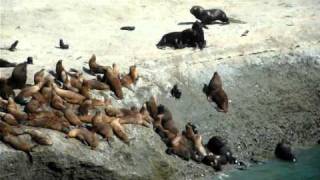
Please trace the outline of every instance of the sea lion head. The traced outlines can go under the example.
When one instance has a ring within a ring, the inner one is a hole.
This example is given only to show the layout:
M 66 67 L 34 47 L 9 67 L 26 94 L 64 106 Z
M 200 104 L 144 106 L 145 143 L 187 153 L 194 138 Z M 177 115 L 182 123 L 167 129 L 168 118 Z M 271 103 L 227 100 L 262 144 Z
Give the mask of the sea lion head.
M 197 5 L 195 6 L 194 6 L 190 9 L 190 13 L 197 17 L 199 14 L 200 16 L 200 13 L 205 9 L 202 7 Z
M 138 79 L 138 71 L 136 67 L 136 65 L 132 65 L 134 66 L 130 66 L 130 71 L 129 69 L 130 76 L 132 79 L 134 81 Z

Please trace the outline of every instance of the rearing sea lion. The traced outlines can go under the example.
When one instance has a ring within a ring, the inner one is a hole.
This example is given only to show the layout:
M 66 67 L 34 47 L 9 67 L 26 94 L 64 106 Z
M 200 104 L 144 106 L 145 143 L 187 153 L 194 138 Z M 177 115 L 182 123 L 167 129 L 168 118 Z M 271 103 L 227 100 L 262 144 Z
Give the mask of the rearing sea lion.
M 220 9 L 204 9 L 203 7 L 199 6 L 194 6 L 190 9 L 190 13 L 192 14 L 204 24 L 212 24 L 216 21 L 218 20 L 224 23 L 229 23 L 229 19 L 226 14 L 225 12 Z

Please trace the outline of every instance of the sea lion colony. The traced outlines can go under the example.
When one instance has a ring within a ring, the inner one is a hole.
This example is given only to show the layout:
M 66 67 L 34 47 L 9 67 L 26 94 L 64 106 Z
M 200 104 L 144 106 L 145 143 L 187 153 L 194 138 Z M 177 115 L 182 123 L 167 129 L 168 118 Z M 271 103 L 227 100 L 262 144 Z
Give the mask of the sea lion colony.
M 12 74 L 8 79 L 0 78 L 0 140 L 18 150 L 26 152 L 32 161 L 31 151 L 38 145 L 52 145 L 53 143 L 49 136 L 31 127 L 40 127 L 59 131 L 66 134 L 66 138 L 75 138 L 94 149 L 98 148 L 101 137 L 111 145 L 113 134 L 129 145 L 130 140 L 126 130 L 126 124 L 133 124 L 148 127 L 152 124 L 153 128 L 159 135 L 168 148 L 166 152 L 170 154 L 174 154 L 186 160 L 190 159 L 211 166 L 218 172 L 226 163 L 244 165 L 234 157 L 222 137 L 213 136 L 206 145 L 203 144 L 201 135 L 192 123 L 186 124 L 184 131 L 180 132 L 174 123 L 173 116 L 168 108 L 158 103 L 156 97 L 152 96 L 142 107 L 120 108 L 113 107 L 109 99 L 95 99 L 91 97 L 91 89 L 106 91 L 111 90 L 117 99 L 124 99 L 122 87 L 132 90 L 138 78 L 138 71 L 135 65 L 129 67 L 129 73 L 121 76 L 117 64 L 107 66 L 98 64 L 94 53 L 89 60 L 89 74 L 96 75 L 96 79 L 84 79 L 82 72 L 72 69 L 68 71 L 64 68 L 62 59 L 57 62 L 55 71 L 52 76 L 46 75 L 44 68 L 34 74 L 34 85 L 26 85 L 27 75 L 27 64 L 32 64 L 32 58 L 28 57 L 27 63 L 14 64 L 0 58 L 0 67 L 14 67 Z M 195 6 L 189 11 L 202 22 L 193 23 L 192 28 L 179 32 L 167 33 L 156 46 L 162 48 L 167 46 L 175 48 L 193 47 L 203 49 L 206 44 L 202 28 L 207 24 L 211 24 L 218 19 L 225 24 L 230 22 L 223 10 L 212 9 L 206 10 L 199 6 Z M 216 103 L 218 112 L 228 113 L 228 97 L 222 86 L 221 76 L 215 71 L 208 85 L 204 85 L 203 90 L 209 101 Z M 282 159 L 292 161 L 297 161 L 287 145 L 278 144 L 274 155 Z M 173 97 L 180 98 L 181 93 L 176 84 L 171 93 Z M 58 47 L 65 50 L 70 47 L 60 39 Z M 17 49 L 18 40 L 5 50 L 13 51 Z M 31 140 L 27 141 L 21 138 L 26 135 L 30 136 Z M 13 90 L 15 89 L 22 89 L 16 96 Z

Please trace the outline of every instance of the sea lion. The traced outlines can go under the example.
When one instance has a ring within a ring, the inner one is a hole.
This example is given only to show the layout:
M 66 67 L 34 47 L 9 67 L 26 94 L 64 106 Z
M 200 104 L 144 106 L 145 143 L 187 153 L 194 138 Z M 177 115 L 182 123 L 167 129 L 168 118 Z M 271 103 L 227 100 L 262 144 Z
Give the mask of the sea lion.
M 17 96 L 16 98 L 17 100 L 21 100 L 25 98 L 30 97 L 34 94 L 40 91 L 40 90 L 46 82 L 43 80 L 32 86 L 30 86 L 23 88 Z
M 89 113 L 89 109 L 91 109 L 92 105 L 92 100 L 88 99 L 87 99 L 81 103 L 78 110 L 80 115 L 87 115 Z
M 42 88 L 40 91 L 41 95 L 43 96 L 47 103 L 50 103 L 53 95 L 53 91 L 52 84 L 50 82 L 46 82 L 48 83 L 44 86 Z
M 45 78 L 44 77 L 45 69 L 41 69 L 41 70 L 35 73 L 34 76 L 34 84 L 38 84 L 40 81 L 44 81 Z
M 210 154 L 206 156 L 202 159 L 202 163 L 212 167 L 217 171 L 221 171 L 222 169 L 221 156 L 217 156 L 212 154 Z
M 278 143 L 275 149 L 275 156 L 280 159 L 286 161 L 290 162 L 294 162 L 294 164 L 297 160 L 291 149 L 290 145 L 283 142 L 279 142 L 281 143 Z
M 65 82 L 66 78 L 67 75 L 65 70 L 62 64 L 62 60 L 59 60 L 56 65 L 56 79 L 62 82 Z
M 82 86 L 80 90 L 80 94 L 86 98 L 89 99 L 91 98 L 90 93 L 90 86 L 88 81 L 83 81 Z
M 103 116 L 101 111 L 97 111 L 95 116 L 93 117 L 92 121 L 93 129 L 98 133 L 102 135 L 109 144 L 111 139 L 113 135 L 113 131 L 111 125 L 103 121 Z
M 138 76 L 138 71 L 135 65 L 131 66 L 130 65 L 129 72 L 129 73 L 121 78 L 121 82 L 122 86 L 123 86 L 131 90 L 133 90 L 132 85 L 137 82 Z
M 181 92 L 178 88 L 178 86 L 176 83 L 173 88 L 172 88 L 170 92 L 172 96 L 176 98 L 176 99 L 180 99 L 182 93 Z
M 7 49 L 10 51 L 15 51 L 17 46 L 19 42 L 17 39 L 12 45 L 11 43 L 11 46 Z
M 93 79 L 89 80 L 84 80 L 87 81 L 88 85 L 89 85 L 90 89 L 103 90 L 110 90 L 110 89 L 109 85 L 106 84 L 97 80 Z
M 180 133 L 179 132 L 179 131 L 175 126 L 173 119 L 172 114 L 169 109 L 164 106 L 160 104 L 158 107 L 158 116 L 161 120 L 161 125 L 162 125 L 164 129 L 168 130 L 173 133 L 176 134 Z
M 156 46 L 160 49 L 164 48 L 165 47 L 169 47 L 177 49 L 181 49 L 186 47 L 190 47 L 203 49 L 206 45 L 206 42 L 204 38 L 203 26 L 200 22 L 196 21 L 197 22 L 194 22 L 191 29 L 186 29 L 181 32 L 173 32 L 165 34 L 157 44 Z
M 121 82 L 118 75 L 114 73 L 112 68 L 111 67 L 107 67 L 104 73 L 104 77 L 103 78 L 104 82 L 106 82 L 110 87 L 110 88 L 115 94 L 119 99 L 123 99 L 123 95 Z
M 62 49 L 69 49 L 69 45 L 64 43 L 63 39 L 60 39 L 59 42 L 59 47 Z
M 0 121 L 0 136 L 4 136 L 8 134 L 11 134 L 17 136 L 15 135 L 19 135 L 23 134 L 23 131 L 19 128 L 12 126 L 9 124 L 3 121 Z
M 192 14 L 204 24 L 212 24 L 216 21 L 218 20 L 222 22 L 227 24 L 229 23 L 229 19 L 226 14 L 225 12 L 220 9 L 204 9 L 203 7 L 199 6 L 194 6 L 190 9 L 190 13 Z
M 233 155 L 230 149 L 226 144 L 226 143 L 221 137 L 217 136 L 212 136 L 214 137 L 211 137 L 206 146 L 209 151 L 217 155 L 220 155 L 225 157 L 229 163 L 234 164 L 238 164 L 238 162 L 234 156 L 233 158 Z
M 25 129 L 24 132 L 25 133 L 30 135 L 32 139 L 32 140 L 41 145 L 52 145 L 53 143 L 52 139 L 46 134 L 38 130 L 32 129 Z
M 151 96 L 149 100 L 149 101 L 146 102 L 146 106 L 149 113 L 154 120 L 157 117 L 158 113 L 158 107 L 157 100 L 155 96 Z
M 148 111 L 147 111 L 145 106 L 141 106 L 143 107 L 139 110 L 141 111 L 133 111 L 129 114 L 123 115 L 125 116 L 120 117 L 120 123 L 123 124 L 136 124 L 141 125 L 147 127 L 149 127 L 149 124 L 152 120 L 151 116 L 149 115 Z
M 16 65 L 16 63 L 13 63 L 9 62 L 6 60 L 0 58 L 0 67 L 15 67 Z
M 60 96 L 56 94 L 57 93 L 53 91 L 52 93 L 51 106 L 56 109 L 60 110 L 64 110 L 66 108 L 65 103 L 65 102 Z
M 33 98 L 27 103 L 27 105 L 25 107 L 25 112 L 30 113 L 37 113 L 42 111 L 40 102 L 37 100 Z
M 208 100 L 211 101 L 215 102 L 217 105 L 217 111 L 227 113 L 228 111 L 228 97 L 222 87 L 222 83 L 221 78 L 217 72 L 215 72 L 212 77 L 209 83 L 209 85 L 204 85 L 203 91 L 207 96 Z
M 27 80 L 27 63 L 25 62 L 17 65 L 13 70 L 11 75 L 8 80 L 8 85 L 12 87 L 14 89 L 19 89 L 24 88 Z
M 24 112 L 19 110 L 16 103 L 14 101 L 11 97 L 8 100 L 7 111 L 11 114 L 19 121 L 24 121 L 28 119 L 28 117 L 27 113 Z
M 73 91 L 74 92 L 79 93 L 79 89 L 75 87 L 73 87 L 71 83 L 70 78 L 67 74 L 66 77 L 64 84 L 63 82 L 63 88 L 67 90 Z
M 9 97 L 15 97 L 15 92 L 14 92 L 12 87 L 9 85 L 8 84 L 6 79 L 4 79 L 0 78 L 0 97 L 6 100 L 8 100 Z
M 70 126 L 69 122 L 65 119 L 64 118 L 62 113 L 62 116 L 59 116 L 53 112 L 49 112 L 43 111 L 39 113 L 37 113 L 29 114 L 29 119 L 28 117 L 27 125 L 35 127 L 39 127 L 51 129 L 56 130 L 62 132 L 68 132 L 70 127 Z
M 110 123 L 111 126 L 115 135 L 119 138 L 125 143 L 128 145 L 129 145 L 129 140 L 128 136 L 125 131 L 124 127 L 120 124 L 120 119 L 118 118 L 114 118 Z
M 93 114 L 87 114 L 85 115 L 79 115 L 78 117 L 82 122 L 87 123 L 92 123 L 92 120 L 94 116 Z
M 0 118 L 1 116 L 0 120 L 1 120 L 10 125 L 15 126 L 19 125 L 18 121 L 16 119 L 12 114 L 8 113 L 0 112 Z
M 32 151 L 32 149 L 36 146 L 34 145 L 33 145 L 24 141 L 24 140 L 17 136 L 15 136 L 11 134 L 8 134 L 2 137 L 2 139 L 3 141 L 13 147 L 14 149 L 26 152 L 28 153 Z
M 66 118 L 70 123 L 71 124 L 78 127 L 80 127 L 84 124 L 82 122 L 74 112 L 72 108 L 69 106 L 71 105 L 67 106 L 64 110 L 63 109 L 64 115 Z
M 168 149 L 167 148 L 166 153 L 170 154 L 174 154 L 178 156 L 184 160 L 189 161 L 192 156 L 192 147 L 187 138 L 184 136 L 180 134 L 178 135 L 170 141 L 170 145 Z
M 65 99 L 68 102 L 74 104 L 78 104 L 82 102 L 85 98 L 85 97 L 79 94 L 72 91 L 66 90 L 60 88 L 55 84 L 53 83 L 52 85 L 53 89 L 57 94 L 58 95 Z
M 187 138 L 193 142 L 195 150 L 196 150 L 199 155 L 203 157 L 207 156 L 207 152 L 204 146 L 203 145 L 202 140 L 202 136 L 200 134 L 196 134 L 193 129 L 194 129 L 192 124 L 190 123 L 188 123 L 185 127 L 186 130 L 183 133 L 183 135 L 187 137 Z
M 90 72 L 94 74 L 104 74 L 105 70 L 105 67 L 96 63 L 96 57 L 94 53 L 89 60 L 89 64 Z
M 26 60 L 27 64 L 33 64 L 33 57 L 29 57 L 31 56 L 27 57 L 27 62 Z
M 91 146 L 91 149 L 96 149 L 96 148 L 99 144 L 99 140 L 96 133 L 92 132 L 85 128 L 78 128 L 70 130 L 67 136 L 67 138 L 76 138 L 80 140 L 81 142 L 90 146 Z

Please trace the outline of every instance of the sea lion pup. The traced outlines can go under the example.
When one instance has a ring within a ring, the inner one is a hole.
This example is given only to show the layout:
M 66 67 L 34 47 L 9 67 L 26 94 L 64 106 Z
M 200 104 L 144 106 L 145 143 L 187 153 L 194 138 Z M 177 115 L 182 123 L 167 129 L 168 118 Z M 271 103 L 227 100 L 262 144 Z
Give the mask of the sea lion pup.
M 12 87 L 14 89 L 19 89 L 24 88 L 27 80 L 27 64 L 26 62 L 18 64 L 15 68 L 14 68 L 12 73 L 8 80 L 8 85 Z
M 0 97 L 6 100 L 8 100 L 9 97 L 15 97 L 15 92 L 14 92 L 12 87 L 8 85 L 7 80 L 5 79 L 0 78 Z
M 65 82 L 67 74 L 62 64 L 62 60 L 59 60 L 56 65 L 56 79 L 62 82 Z
M 110 123 L 111 126 L 115 135 L 119 138 L 125 143 L 128 145 L 129 145 L 129 140 L 128 136 L 125 131 L 124 127 L 121 125 L 120 120 L 119 118 L 114 118 Z
M 109 85 L 106 84 L 95 79 L 90 79 L 92 80 L 85 80 L 83 81 L 87 81 L 88 85 L 89 85 L 90 89 L 103 90 L 110 90 L 110 89 Z
M 15 67 L 16 65 L 16 63 L 12 63 L 0 58 L 0 67 Z
M 130 72 L 126 75 L 122 77 L 121 82 L 122 86 L 123 86 L 133 91 L 132 85 L 135 84 L 138 78 L 138 71 L 135 65 L 131 66 L 130 65 L 129 71 Z
M 45 69 L 41 69 L 41 70 L 35 73 L 34 76 L 34 84 L 38 84 L 40 82 L 45 80 L 44 73 L 45 75 Z
M 89 60 L 89 64 L 90 72 L 93 74 L 104 74 L 105 70 L 105 67 L 96 63 L 96 57 L 94 53 Z
M 8 113 L 0 112 L 0 120 L 1 120 L 5 122 L 10 125 L 16 126 L 19 125 L 19 124 L 15 117 L 12 115 Z
M 278 143 L 275 149 L 275 156 L 279 159 L 290 162 L 294 162 L 294 164 L 297 160 L 295 156 L 292 152 L 290 145 L 285 143 L 282 141 L 283 142 Z
M 70 124 L 74 125 L 75 126 L 80 127 L 84 124 L 82 122 L 74 112 L 70 105 L 67 105 L 65 109 L 63 110 L 65 118 L 70 122 Z
M 110 139 L 111 139 L 113 135 L 113 131 L 111 125 L 103 121 L 103 116 L 101 111 L 97 111 L 95 115 L 92 120 L 93 130 L 98 133 L 102 135 L 103 137 L 109 144 L 110 146 Z
M 50 103 L 53 108 L 60 110 L 64 110 L 66 108 L 65 103 L 65 102 L 61 97 L 57 95 L 55 91 L 54 92 L 53 90 L 52 95 L 51 103 Z
M 236 160 L 235 156 L 234 158 L 231 151 L 229 147 L 227 147 L 226 143 L 221 137 L 217 136 L 212 136 L 214 137 L 211 137 L 206 146 L 209 151 L 217 155 L 224 156 L 229 163 L 232 164 L 239 164 L 238 160 Z
M 204 24 L 212 24 L 216 21 L 218 20 L 222 22 L 227 24 L 229 23 L 229 19 L 226 14 L 225 12 L 220 9 L 204 9 L 203 7 L 199 6 L 194 6 L 190 9 L 190 13 L 192 14 Z
M 110 87 L 110 88 L 119 99 L 123 99 L 123 95 L 121 83 L 119 76 L 112 71 L 114 70 L 110 67 L 107 67 L 104 73 L 104 77 L 103 78 L 104 82 L 106 82 Z
M 28 119 L 28 117 L 27 113 L 26 113 L 22 111 L 18 110 L 18 106 L 17 105 L 11 97 L 8 99 L 8 103 L 7 108 L 8 113 L 12 114 L 18 121 L 24 121 Z
M 193 129 L 194 129 L 192 124 L 190 123 L 189 123 L 185 126 L 186 130 L 183 133 L 183 135 L 187 137 L 188 139 L 192 141 L 195 149 L 198 154 L 202 157 L 203 157 L 207 156 L 207 152 L 204 146 L 203 145 L 202 140 L 202 136 L 200 134 L 196 134 Z
M 39 127 L 46 128 L 59 131 L 62 132 L 68 132 L 70 127 L 70 125 L 68 121 L 64 119 L 64 117 L 63 116 L 59 116 L 56 114 L 52 112 L 47 112 L 43 111 L 43 112 L 31 114 L 29 114 L 29 118 L 27 122 L 27 125 L 35 127 Z
M 11 43 L 11 46 L 7 49 L 10 51 L 15 51 L 17 46 L 19 42 L 17 39 L 12 45 Z
M 206 85 L 205 83 L 203 90 L 206 95 L 207 95 L 207 99 L 216 103 L 217 105 L 217 111 L 227 113 L 228 111 L 228 99 L 227 95 L 223 89 L 221 79 L 218 73 L 216 71 L 213 75 L 213 76 L 210 81 L 209 85 Z
M 87 145 L 91 146 L 91 149 L 96 149 L 96 148 L 99 144 L 99 140 L 97 134 L 88 130 L 89 129 L 83 128 L 78 128 L 70 130 L 67 136 L 67 138 L 77 138 L 79 140 L 83 143 Z
M 52 139 L 46 134 L 38 130 L 32 129 L 25 129 L 24 132 L 25 134 L 29 134 L 31 136 L 32 140 L 41 145 L 52 145 L 53 143 Z
M 57 93 L 57 95 L 61 96 L 63 98 L 68 102 L 74 104 L 78 104 L 82 102 L 85 98 L 85 97 L 79 94 L 72 91 L 66 90 L 59 88 L 56 84 L 52 83 L 53 90 Z

